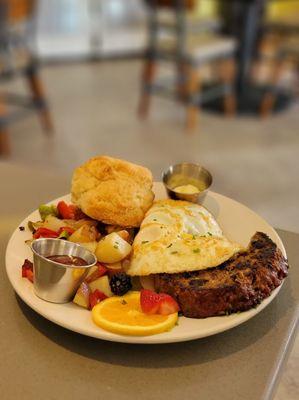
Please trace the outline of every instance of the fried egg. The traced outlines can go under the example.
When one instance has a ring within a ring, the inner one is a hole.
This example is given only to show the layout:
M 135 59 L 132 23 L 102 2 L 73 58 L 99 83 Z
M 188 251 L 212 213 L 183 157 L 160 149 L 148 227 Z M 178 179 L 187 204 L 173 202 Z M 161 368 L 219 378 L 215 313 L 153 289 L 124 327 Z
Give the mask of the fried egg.
M 241 250 L 241 246 L 227 239 L 213 216 L 207 209 L 202 206 L 184 201 L 180 201 L 167 199 L 158 201 L 149 209 L 140 227 L 140 231 L 136 236 L 132 246 L 133 248 L 130 260 L 126 269 L 127 273 L 132 276 L 145 276 L 157 273 L 174 273 L 198 270 L 214 267 L 229 259 L 232 255 Z

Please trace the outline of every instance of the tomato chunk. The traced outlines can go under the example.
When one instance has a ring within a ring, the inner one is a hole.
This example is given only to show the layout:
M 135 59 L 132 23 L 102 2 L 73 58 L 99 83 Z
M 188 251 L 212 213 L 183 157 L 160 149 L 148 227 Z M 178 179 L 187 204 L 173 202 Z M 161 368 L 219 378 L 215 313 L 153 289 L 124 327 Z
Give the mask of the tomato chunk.
M 39 227 L 33 235 L 34 240 L 35 239 L 42 238 L 56 238 L 58 237 L 58 233 L 54 231 L 47 228 L 45 228 L 41 227 L 40 229 Z
M 33 282 L 34 275 L 33 272 L 33 263 L 27 259 L 26 258 L 22 266 L 22 277 L 26 278 L 32 282 Z
M 33 271 L 29 270 L 27 270 L 27 276 L 26 276 L 29 281 L 33 283 L 34 279 L 34 275 Z
M 76 206 L 71 204 L 69 205 L 64 202 L 65 201 L 60 201 L 57 205 L 57 209 L 59 214 L 62 219 L 76 219 L 76 212 L 77 208 Z

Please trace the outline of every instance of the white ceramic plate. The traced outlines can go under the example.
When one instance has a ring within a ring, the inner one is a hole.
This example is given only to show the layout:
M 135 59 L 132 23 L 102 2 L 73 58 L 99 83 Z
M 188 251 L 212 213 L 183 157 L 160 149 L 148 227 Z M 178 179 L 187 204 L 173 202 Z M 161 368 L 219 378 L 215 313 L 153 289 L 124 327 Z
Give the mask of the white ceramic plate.
M 34 294 L 33 286 L 28 280 L 21 277 L 21 266 L 25 258 L 32 259 L 31 251 L 24 241 L 32 237 L 28 229 L 21 231 L 17 227 L 8 244 L 6 255 L 6 267 L 9 280 L 17 293 L 25 303 L 38 313 L 56 324 L 71 330 L 88 336 L 111 341 L 130 343 L 145 343 L 149 344 L 179 342 L 210 336 L 232 328 L 250 319 L 260 312 L 273 300 L 280 290 L 281 286 L 275 289 L 269 298 L 265 299 L 259 306 L 248 311 L 228 316 L 214 317 L 203 319 L 195 319 L 180 317 L 178 326 L 174 327 L 170 332 L 145 337 L 123 336 L 107 332 L 96 326 L 92 321 L 90 312 L 71 303 L 63 304 L 54 304 L 42 300 Z M 240 203 L 216 193 L 210 192 L 203 203 L 216 218 L 223 231 L 227 237 L 245 246 L 247 245 L 252 235 L 257 231 L 265 232 L 278 246 L 286 257 L 284 247 L 278 235 L 272 227 L 258 215 Z M 162 183 L 156 183 L 154 187 L 156 198 L 165 198 L 166 194 Z M 27 222 L 39 220 L 39 211 L 35 211 L 19 224 L 27 228 Z M 57 204 L 60 199 L 70 203 L 70 196 L 66 195 L 49 203 Z

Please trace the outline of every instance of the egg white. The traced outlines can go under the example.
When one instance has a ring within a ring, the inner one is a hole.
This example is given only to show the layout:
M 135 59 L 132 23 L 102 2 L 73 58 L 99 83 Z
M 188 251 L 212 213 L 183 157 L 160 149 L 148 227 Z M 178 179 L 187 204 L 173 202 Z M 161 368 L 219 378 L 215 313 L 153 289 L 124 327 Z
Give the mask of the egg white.
M 167 272 L 171 273 L 196 270 L 208 268 L 216 266 L 230 258 L 233 254 L 241 249 L 239 245 L 228 240 L 224 235 L 216 220 L 208 210 L 202 206 L 183 201 L 167 200 L 159 200 L 151 207 L 141 225 L 140 230 L 133 243 L 133 249 L 130 262 L 127 271 L 128 275 L 134 275 L 145 276 L 150 274 Z

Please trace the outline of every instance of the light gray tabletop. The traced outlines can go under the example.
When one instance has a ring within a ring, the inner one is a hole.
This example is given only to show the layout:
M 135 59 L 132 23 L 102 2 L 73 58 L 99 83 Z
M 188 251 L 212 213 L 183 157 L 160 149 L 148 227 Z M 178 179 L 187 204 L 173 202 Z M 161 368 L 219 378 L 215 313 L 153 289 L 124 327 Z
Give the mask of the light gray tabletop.
M 5 248 L 9 235 L 21 219 L 42 202 L 50 200 L 69 191 L 69 178 L 48 175 L 42 172 L 0 163 L 1 194 L 0 199 L 0 253 L 2 264 L 0 280 L 1 305 L 0 312 L 0 400 L 20 399 L 24 400 L 73 399 L 113 399 L 117 400 L 134 399 L 162 399 L 249 400 L 271 399 L 294 338 L 298 319 L 299 289 L 299 234 L 278 230 L 286 248 L 291 266 L 289 275 L 279 294 L 267 308 L 251 320 L 229 331 L 207 338 L 185 343 L 165 345 L 129 345 L 106 342 L 82 336 L 57 326 L 35 313 L 17 297 L 9 283 L 5 272 L 4 257 Z

